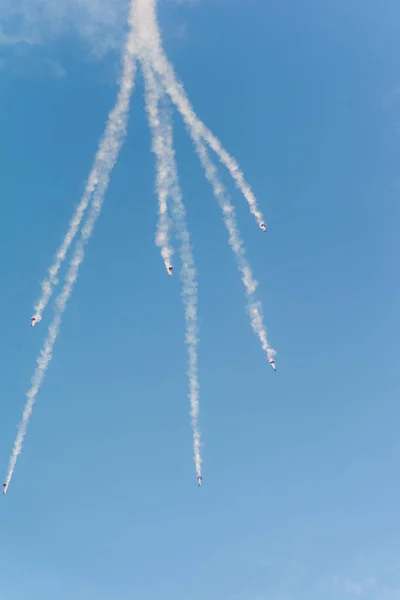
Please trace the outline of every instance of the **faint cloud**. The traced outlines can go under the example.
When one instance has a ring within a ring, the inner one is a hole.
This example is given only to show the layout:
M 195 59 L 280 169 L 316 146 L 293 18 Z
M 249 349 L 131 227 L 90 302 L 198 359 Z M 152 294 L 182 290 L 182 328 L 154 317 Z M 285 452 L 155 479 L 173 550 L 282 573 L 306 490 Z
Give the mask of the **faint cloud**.
M 20 44 L 31 45 L 40 43 L 40 39 L 33 36 L 29 37 L 28 35 L 16 34 L 7 33 L 3 30 L 3 26 L 2 19 L 0 19 L 0 45 L 5 46 L 22 45 Z
M 43 44 L 62 36 L 71 35 L 76 35 L 89 45 L 91 53 L 95 55 L 101 55 L 110 50 L 120 47 L 126 25 L 126 17 L 128 6 L 128 0 L 18 0 L 0 0 L 0 45 L 30 45 Z
M 294 600 L 298 598 L 312 600 L 339 600 L 400 600 L 400 570 L 399 563 L 395 560 L 387 564 L 378 563 L 370 564 L 370 572 L 367 566 L 361 567 L 354 564 L 349 569 L 348 573 L 331 575 L 328 571 L 323 571 L 314 565 L 306 565 L 297 560 L 277 561 L 263 559 L 257 562 L 268 569 L 268 578 L 264 588 L 260 589 L 254 600 Z
M 344 590 L 345 594 L 352 596 L 362 596 L 365 592 L 365 586 L 363 582 L 359 582 L 346 579 L 344 582 Z
M 387 583 L 384 583 L 374 576 L 370 576 L 358 578 L 334 576 L 330 578 L 332 589 L 338 593 L 350 598 L 368 598 L 368 600 L 387 600 L 392 597 L 399 600 L 398 590 L 396 586 L 393 587 Z
M 400 561 L 398 560 L 394 560 L 389 563 L 388 564 L 385 569 L 385 572 L 390 573 L 390 574 L 399 576 L 400 574 Z M 398 185 L 400 186 L 400 182 Z
M 288 572 L 294 575 L 301 575 L 306 571 L 306 567 L 303 564 L 296 560 L 290 560 L 286 563 L 285 567 Z
M 383 96 L 382 103 L 382 110 L 388 111 L 398 107 L 400 102 L 400 85 L 395 85 Z
M 29 46 L 47 43 L 64 36 L 76 36 L 88 46 L 91 57 L 98 58 L 109 52 L 120 48 L 125 38 L 129 0 L 0 0 L 0 45 L 7 46 L 25 45 Z M 198 4 L 198 0 L 163 0 L 173 5 L 193 5 Z M 186 29 L 185 25 L 180 25 L 172 35 L 178 39 L 186 39 Z
M 50 73 L 56 77 L 61 78 L 65 78 L 67 73 L 65 69 L 59 61 L 46 58 L 45 57 L 42 61 L 43 65 L 48 69 Z
M 164 2 L 170 6 L 171 10 L 164 12 L 164 20 L 167 19 L 167 23 L 166 32 L 164 36 L 166 40 L 171 39 L 179 45 L 184 45 L 188 39 L 188 27 L 186 22 L 182 19 L 182 15 L 185 14 L 184 11 L 179 9 L 190 8 L 200 5 L 202 0 L 164 0 Z
M 39 57 L 35 54 L 31 54 L 27 55 L 26 52 L 18 52 L 7 58 L 0 58 L 0 69 L 6 70 L 7 73 L 18 76 L 40 76 L 61 78 L 65 78 L 67 74 L 65 69 L 60 61 L 44 57 Z
M 265 559 L 260 559 L 259 563 L 270 570 L 273 570 L 285 577 L 297 577 L 301 576 L 306 573 L 307 567 L 303 564 L 297 560 L 293 559 L 288 560 L 283 562 L 279 562 L 271 560 Z
M 184 23 L 182 23 L 178 25 L 172 33 L 171 36 L 180 41 L 187 41 L 187 25 Z
M 365 582 L 353 580 L 348 578 L 344 578 L 336 576 L 330 577 L 330 581 L 334 590 L 342 594 L 344 593 L 346 596 L 357 597 L 363 596 L 366 590 L 366 586 Z
M 171 4 L 182 5 L 188 5 L 193 6 L 199 4 L 201 0 L 168 0 Z

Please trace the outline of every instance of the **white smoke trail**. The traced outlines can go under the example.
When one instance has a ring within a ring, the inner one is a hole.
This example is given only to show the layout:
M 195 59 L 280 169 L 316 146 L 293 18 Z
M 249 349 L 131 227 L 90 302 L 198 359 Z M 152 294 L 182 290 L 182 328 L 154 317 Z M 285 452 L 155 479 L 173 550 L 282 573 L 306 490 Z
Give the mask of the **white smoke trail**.
M 222 210 L 225 224 L 229 234 L 229 243 L 235 255 L 239 270 L 240 270 L 248 299 L 248 305 L 252 329 L 259 338 L 262 348 L 267 355 L 269 361 L 277 353 L 268 343 L 266 329 L 263 322 L 263 316 L 261 303 L 255 300 L 254 296 L 258 283 L 253 276 L 251 268 L 246 257 L 243 244 L 238 227 L 235 213 L 235 209 L 225 191 L 222 184 L 219 180 L 215 168 L 210 159 L 206 148 L 204 144 L 195 132 L 191 132 L 192 139 L 208 180 L 212 186 L 214 194 L 217 199 Z
M 270 360 L 277 353 L 269 346 L 263 320 L 261 304 L 254 299 L 254 293 L 258 284 L 254 279 L 250 266 L 246 258 L 236 219 L 234 208 L 217 176 L 216 170 L 210 159 L 203 139 L 218 153 L 219 146 L 214 144 L 205 125 L 199 120 L 190 104 L 182 84 L 178 83 L 173 69 L 166 57 L 162 47 L 160 33 L 157 21 L 155 0 L 137 0 L 137 24 L 140 36 L 141 51 L 146 53 L 154 69 L 159 75 L 171 99 L 181 114 L 186 124 L 207 177 L 223 212 L 225 224 L 229 233 L 229 242 L 234 252 L 246 291 L 248 299 L 251 323 L 253 330 L 259 337 L 262 347 Z M 249 196 L 249 187 L 242 189 L 241 185 L 244 179 L 236 164 L 227 161 L 226 166 L 232 165 L 233 170 L 232 175 L 248 201 L 252 212 L 260 224 L 263 218 L 258 210 L 254 196 Z
M 248 203 L 250 211 L 260 226 L 264 223 L 264 218 L 258 206 L 257 200 L 237 162 L 223 147 L 220 141 L 197 116 L 189 100 L 182 84 L 178 83 L 176 75 L 172 65 L 168 60 L 162 46 L 160 31 L 157 21 L 156 8 L 156 0 L 137 0 L 137 22 L 141 32 L 141 43 L 151 55 L 153 67 L 162 78 L 167 91 L 174 103 L 178 106 L 181 114 L 187 126 L 194 130 L 198 136 L 203 138 L 216 154 L 229 171 L 231 176 Z
M 166 148 L 165 137 L 162 133 L 162 129 L 158 112 L 158 103 L 160 98 L 154 77 L 146 61 L 142 59 L 142 66 L 145 79 L 145 92 L 146 108 L 150 125 L 153 133 L 152 140 L 152 149 L 156 159 L 156 190 L 158 198 L 159 212 L 159 217 L 156 238 L 156 243 L 161 249 L 161 253 L 167 272 L 172 266 L 172 260 L 173 250 L 169 242 L 171 222 L 168 215 L 168 203 L 167 203 L 171 182 L 170 157 Z
M 141 59 L 145 79 L 146 93 L 146 106 L 153 139 L 153 148 L 157 149 L 158 162 L 162 166 L 165 176 L 162 181 L 164 187 L 158 191 L 171 198 L 171 211 L 180 245 L 180 254 L 182 265 L 181 277 L 182 285 L 182 297 L 185 311 L 186 339 L 189 357 L 188 364 L 190 410 L 193 435 L 193 448 L 197 477 L 201 477 L 201 468 L 202 460 L 200 451 L 201 441 L 198 425 L 199 413 L 199 389 L 197 347 L 198 341 L 197 310 L 197 292 L 196 271 L 186 221 L 186 212 L 182 198 L 177 171 L 173 142 L 173 131 L 169 111 L 160 105 L 162 98 L 165 93 L 156 78 L 146 58 Z
M 42 319 L 43 313 L 51 297 L 54 286 L 58 284 L 57 274 L 77 233 L 92 196 L 99 182 L 100 176 L 106 171 L 110 172 L 117 158 L 125 136 L 126 123 L 123 116 L 127 109 L 127 103 L 129 104 L 130 94 L 127 98 L 127 92 L 124 88 L 124 73 L 123 71 L 119 93 L 115 106 L 110 112 L 103 136 L 101 140 L 81 199 L 69 224 L 68 230 L 55 256 L 53 264 L 49 267 L 47 276 L 41 283 L 42 292 L 41 296 L 34 306 L 34 315 L 39 323 Z M 133 29 L 133 20 L 131 25 Z
M 98 181 L 98 173 L 101 167 L 101 156 L 103 153 L 104 142 L 107 142 L 107 130 L 96 156 L 83 196 L 70 222 L 68 230 L 60 247 L 57 252 L 53 263 L 48 270 L 48 276 L 41 282 L 42 294 L 34 307 L 34 315 L 37 321 L 40 322 L 44 311 L 49 301 L 53 291 L 53 287 L 58 283 L 57 277 L 59 270 L 76 235 Z
M 49 328 L 47 337 L 37 362 L 37 366 L 31 381 L 31 387 L 26 395 L 27 399 L 11 455 L 5 484 L 7 489 L 11 481 L 18 457 L 21 452 L 23 442 L 35 401 L 51 359 L 53 350 L 58 334 L 63 314 L 77 278 L 80 266 L 84 257 L 84 248 L 92 233 L 96 221 L 100 213 L 105 193 L 107 189 L 111 171 L 116 161 L 126 134 L 129 106 L 134 85 L 135 65 L 136 58 L 134 41 L 135 41 L 133 17 L 134 0 L 132 0 L 128 20 L 130 28 L 124 50 L 121 82 L 116 104 L 110 115 L 107 128 L 108 137 L 104 136 L 101 160 L 98 163 L 98 169 L 96 177 L 96 188 L 88 216 L 84 225 L 67 273 L 64 286 L 56 301 L 55 316 Z

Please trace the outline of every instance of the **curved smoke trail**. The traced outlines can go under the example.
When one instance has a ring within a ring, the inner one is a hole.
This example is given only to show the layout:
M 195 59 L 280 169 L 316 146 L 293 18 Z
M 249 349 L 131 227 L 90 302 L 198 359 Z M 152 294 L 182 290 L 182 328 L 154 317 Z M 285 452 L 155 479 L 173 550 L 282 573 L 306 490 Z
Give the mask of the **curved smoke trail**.
M 231 176 L 248 203 L 250 210 L 260 227 L 264 224 L 264 218 L 258 206 L 257 200 L 237 162 L 223 147 L 220 141 L 197 116 L 191 104 L 182 84 L 178 83 L 174 68 L 168 60 L 162 46 L 160 31 L 157 21 L 156 6 L 156 0 L 137 0 L 136 15 L 138 26 L 140 22 L 141 43 L 146 46 L 154 69 L 161 77 L 168 93 L 175 104 L 179 106 L 179 110 L 187 126 L 196 132 L 198 136 L 203 138 L 217 155 L 228 170 Z
M 247 296 L 252 329 L 256 333 L 269 360 L 276 354 L 275 350 L 269 346 L 263 319 L 261 303 L 255 300 L 254 295 L 258 283 L 253 277 L 251 269 L 246 257 L 239 231 L 233 206 L 217 176 L 216 170 L 208 155 L 204 140 L 218 153 L 222 146 L 216 138 L 212 137 L 209 131 L 196 115 L 188 99 L 182 84 L 178 83 L 173 67 L 166 58 L 161 42 L 161 37 L 157 21 L 155 0 L 137 0 L 136 11 L 137 24 L 140 34 L 141 47 L 144 47 L 153 68 L 161 79 L 168 94 L 182 116 L 195 146 L 197 153 L 223 213 L 224 221 L 229 233 L 229 242 L 234 252 L 239 269 L 241 273 Z M 257 207 L 256 200 L 249 187 L 244 181 L 244 177 L 235 161 L 227 154 L 219 155 L 230 171 L 232 176 L 249 203 L 250 209 L 261 225 L 263 217 Z
M 248 300 L 251 325 L 272 365 L 275 352 L 269 345 L 263 319 L 261 304 L 255 300 L 256 282 L 245 254 L 235 215 L 235 210 L 218 177 L 216 169 L 209 156 L 207 145 L 218 155 L 247 201 L 251 212 L 263 230 L 265 225 L 255 197 L 236 161 L 223 147 L 221 143 L 197 116 L 182 85 L 178 82 L 173 68 L 163 50 L 156 12 L 156 0 L 130 0 L 129 19 L 129 31 L 123 57 L 123 72 L 116 104 L 111 113 L 81 200 L 74 214 L 65 237 L 42 285 L 42 295 L 35 307 L 36 319 L 40 320 L 56 284 L 59 270 L 87 212 L 86 219 L 70 263 L 63 288 L 55 302 L 55 314 L 39 357 L 31 383 L 9 464 L 5 487 L 6 492 L 15 468 L 35 401 L 50 362 L 64 312 L 78 276 L 85 249 L 101 209 L 110 176 L 126 134 L 129 104 L 134 84 L 136 57 L 141 60 L 145 75 L 147 108 L 153 136 L 153 148 L 158 160 L 157 185 L 159 200 L 159 217 L 156 241 L 159 246 L 168 270 L 173 251 L 169 241 L 169 210 L 172 216 L 180 244 L 182 295 L 185 309 L 186 341 L 189 356 L 188 367 L 194 454 L 199 484 L 201 480 L 200 434 L 198 428 L 199 396 L 197 346 L 198 342 L 197 315 L 197 290 L 196 273 L 176 166 L 173 144 L 172 125 L 160 106 L 162 99 L 168 94 L 180 113 L 192 138 L 197 153 L 223 213 L 223 218 L 229 234 L 229 242 L 235 255 Z
M 255 293 L 258 283 L 253 276 L 251 268 L 245 254 L 244 246 L 240 234 L 235 213 L 235 209 L 218 178 L 215 167 L 212 163 L 208 155 L 207 149 L 201 139 L 196 136 L 195 132 L 191 132 L 191 134 L 194 144 L 207 178 L 213 189 L 214 194 L 218 201 L 222 211 L 225 224 L 229 234 L 229 243 L 234 253 L 246 292 L 251 324 L 253 330 L 259 338 L 261 345 L 269 360 L 273 359 L 276 352 L 268 343 L 266 329 L 263 322 L 262 304 L 255 299 Z

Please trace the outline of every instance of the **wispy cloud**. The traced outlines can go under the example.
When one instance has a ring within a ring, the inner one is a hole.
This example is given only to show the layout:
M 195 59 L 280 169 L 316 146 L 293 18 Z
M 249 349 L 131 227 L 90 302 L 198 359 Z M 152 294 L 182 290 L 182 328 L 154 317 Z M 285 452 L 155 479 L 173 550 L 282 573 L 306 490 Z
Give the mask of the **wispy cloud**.
M 0 46 L 29 45 L 42 45 L 64 36 L 76 36 L 86 44 L 91 55 L 99 58 L 109 51 L 120 49 L 126 34 L 126 17 L 128 9 L 128 0 L 0 0 Z M 200 0 L 162 0 L 171 4 L 180 5 L 190 5 L 197 4 Z M 181 25 L 176 35 L 181 38 L 186 36 L 185 26 Z
M 13 0 L 0 0 L 0 44 L 4 45 L 27 44 L 43 44 L 65 35 L 76 35 L 88 44 L 92 53 L 97 54 L 102 54 L 114 48 L 119 48 L 125 36 L 124 32 L 128 7 L 127 0 L 21 0 L 17 2 Z
M 331 577 L 330 580 L 333 592 L 349 600 L 358 598 L 366 600 L 400 600 L 400 582 L 388 577 L 382 572 L 379 577 L 371 576 L 362 577 L 358 578 L 354 577 Z
M 322 571 L 315 566 L 302 564 L 296 560 L 280 561 L 265 560 L 259 561 L 268 571 L 268 583 L 263 590 L 259 590 L 258 597 L 263 598 L 297 600 L 316 600 L 322 598 L 326 600 L 385 600 L 400 600 L 400 570 L 396 561 L 392 561 L 389 566 L 377 563 L 361 566 L 356 564 L 350 565 L 348 570 L 331 574 L 327 570 Z
M 60 61 L 23 52 L 21 53 L 17 52 L 7 58 L 1 57 L 0 60 L 0 69 L 8 74 L 16 76 L 45 77 L 65 78 L 68 74 Z
M 358 579 L 356 579 L 345 577 L 334 576 L 329 579 L 332 586 L 332 589 L 339 593 L 343 594 L 348 597 L 355 598 L 359 598 L 371 593 L 376 589 L 377 581 L 375 577 L 369 577 Z
M 52 75 L 58 78 L 62 78 L 66 77 L 66 71 L 62 64 L 59 61 L 46 58 L 45 57 L 42 61 L 42 62 L 44 66 L 49 72 Z

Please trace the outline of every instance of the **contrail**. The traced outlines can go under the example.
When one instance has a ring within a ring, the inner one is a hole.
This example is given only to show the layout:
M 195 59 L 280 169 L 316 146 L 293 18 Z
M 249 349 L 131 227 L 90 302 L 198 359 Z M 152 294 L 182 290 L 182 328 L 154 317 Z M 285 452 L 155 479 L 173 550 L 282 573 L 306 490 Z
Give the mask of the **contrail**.
M 121 81 L 116 104 L 109 117 L 106 133 L 103 137 L 101 159 L 96 158 L 97 164 L 96 178 L 93 174 L 93 169 L 89 181 L 95 182 L 95 190 L 91 206 L 70 264 L 65 280 L 64 286 L 56 301 L 55 314 L 39 357 L 37 361 L 37 366 L 31 381 L 31 387 L 26 395 L 27 400 L 25 405 L 10 459 L 5 485 L 5 493 L 11 481 L 18 457 L 21 452 L 23 442 L 34 404 L 52 356 L 53 349 L 58 335 L 62 317 L 78 276 L 80 266 L 84 257 L 84 248 L 90 237 L 97 219 L 100 213 L 112 169 L 116 161 L 126 133 L 130 100 L 134 86 L 135 66 L 136 57 L 135 52 L 135 39 L 133 23 L 134 0 L 131 0 L 128 22 L 130 28 L 124 50 Z
M 247 201 L 251 212 L 262 229 L 266 227 L 256 199 L 237 162 L 224 148 L 219 140 L 197 116 L 163 49 L 156 13 L 156 0 L 130 0 L 128 22 L 129 30 L 123 54 L 122 73 L 116 104 L 111 112 L 80 202 L 70 222 L 67 232 L 42 285 L 42 294 L 35 306 L 35 321 L 40 321 L 56 284 L 60 268 L 80 228 L 81 232 L 71 259 L 62 290 L 55 302 L 55 314 L 37 362 L 14 444 L 3 493 L 7 492 L 24 440 L 34 404 L 48 368 L 66 307 L 75 285 L 86 247 L 100 213 L 112 170 L 126 135 L 129 105 L 134 86 L 136 61 L 140 60 L 143 67 L 146 90 L 146 107 L 153 139 L 152 147 L 155 154 L 157 167 L 156 188 L 158 194 L 159 214 L 156 239 L 168 271 L 172 275 L 173 249 L 170 240 L 171 218 L 180 246 L 182 294 L 185 317 L 185 339 L 188 352 L 188 371 L 194 457 L 199 484 L 201 486 L 201 443 L 198 425 L 199 411 L 197 296 L 197 277 L 179 182 L 174 151 L 172 123 L 169 110 L 162 104 L 168 94 L 180 113 L 190 134 L 206 176 L 220 205 L 229 236 L 229 243 L 234 253 L 245 288 L 251 324 L 271 365 L 275 369 L 273 358 L 275 350 L 269 345 L 260 302 L 255 299 L 257 284 L 247 259 L 237 222 L 234 207 L 217 174 L 217 170 L 210 157 L 209 148 L 215 152 L 230 174 Z
M 137 20 L 141 27 L 141 41 L 151 56 L 151 61 L 154 69 L 162 78 L 166 89 L 174 103 L 179 106 L 179 110 L 187 126 L 194 130 L 198 136 L 203 138 L 216 154 L 229 171 L 231 176 L 248 203 L 250 211 L 261 228 L 265 227 L 265 222 L 262 214 L 258 206 L 257 200 L 237 162 L 223 147 L 220 141 L 197 116 L 189 100 L 182 84 L 178 82 L 173 67 L 166 57 L 162 45 L 160 31 L 157 21 L 156 8 L 156 0 L 137 0 Z
M 159 212 L 159 217 L 156 238 L 156 243 L 161 249 L 161 254 L 166 268 L 169 274 L 172 274 L 172 260 L 173 250 L 170 244 L 170 231 L 171 223 L 168 213 L 168 199 L 172 176 L 171 169 L 171 159 L 166 145 L 165 134 L 165 128 L 161 127 L 158 105 L 160 95 L 156 85 L 156 82 L 149 66 L 143 58 L 142 63 L 142 67 L 145 79 L 145 95 L 146 107 L 148 118 L 152 131 L 152 149 L 156 159 L 156 190 L 158 198 Z
M 212 186 L 214 194 L 218 201 L 222 211 L 225 224 L 229 234 L 229 243 L 234 253 L 246 292 L 251 324 L 253 330 L 259 338 L 262 348 L 270 361 L 277 352 L 269 346 L 266 329 L 263 322 L 263 316 L 261 303 L 255 300 L 254 296 L 258 283 L 253 276 L 251 268 L 245 254 L 245 251 L 239 230 L 235 213 L 235 209 L 218 178 L 215 167 L 209 158 L 207 150 L 204 144 L 194 131 L 190 131 L 198 155 L 205 171 L 206 177 Z
M 98 182 L 98 174 L 103 160 L 102 155 L 104 151 L 104 146 L 107 141 L 107 129 L 104 137 L 97 152 L 94 164 L 81 200 L 70 222 L 69 227 L 64 239 L 57 252 L 53 263 L 48 270 L 48 276 L 41 282 L 42 294 L 34 307 L 34 315 L 37 322 L 41 322 L 43 313 L 49 301 L 53 291 L 53 287 L 58 283 L 57 277 L 59 270 L 74 239 L 77 233 L 92 195 Z
M 162 189 L 158 179 L 158 192 L 167 198 L 169 194 L 171 201 L 171 211 L 177 235 L 180 242 L 180 256 L 182 264 L 181 278 L 182 284 L 182 297 L 185 311 L 186 341 L 189 356 L 188 365 L 189 391 L 193 437 L 193 448 L 197 477 L 201 479 L 201 467 L 202 461 L 200 449 L 201 442 L 198 424 L 199 414 L 199 391 L 197 350 L 198 338 L 197 311 L 197 289 L 196 272 L 189 234 L 186 222 L 186 212 L 183 202 L 178 176 L 173 143 L 173 132 L 170 114 L 167 108 L 160 105 L 165 93 L 156 78 L 146 57 L 140 56 L 145 80 L 146 94 L 146 106 L 153 139 L 153 147 L 156 151 L 159 168 L 163 169 Z
M 249 264 L 247 260 L 238 227 L 234 208 L 217 176 L 216 170 L 210 159 L 203 139 L 218 153 L 222 147 L 220 143 L 197 117 L 189 101 L 182 85 L 177 80 L 172 66 L 167 59 L 162 47 L 160 33 L 157 21 L 155 0 L 137 0 L 137 21 L 140 25 L 140 42 L 154 69 L 159 75 L 164 84 L 166 90 L 183 118 L 194 143 L 196 150 L 211 186 L 223 212 L 225 224 L 229 234 L 229 242 L 234 252 L 246 291 L 251 322 L 253 330 L 258 336 L 263 349 L 270 361 L 277 352 L 269 346 L 266 331 L 263 322 L 263 317 L 261 304 L 255 300 L 254 295 L 258 283 L 254 278 Z M 247 184 L 243 186 L 244 178 L 236 163 L 227 159 L 228 155 L 223 154 L 219 156 L 226 165 L 249 203 L 251 211 L 261 226 L 262 216 L 257 207 L 256 200 Z
M 99 183 L 100 177 L 106 172 L 110 173 L 115 163 L 126 134 L 126 119 L 124 115 L 129 104 L 131 91 L 124 89 L 125 85 L 124 80 L 125 71 L 123 71 L 119 92 L 115 106 L 110 112 L 103 136 L 99 144 L 83 195 L 70 221 L 68 230 L 55 256 L 54 261 L 47 271 L 47 276 L 41 283 L 42 294 L 34 307 L 34 315 L 37 322 L 41 322 L 43 313 L 51 297 L 54 286 L 58 284 L 57 274 L 78 231 L 92 196 Z M 131 17 L 131 27 L 133 27 L 132 15 Z M 130 10 L 133 15 L 133 5 Z

